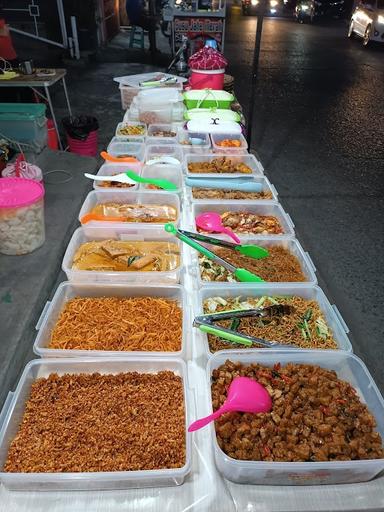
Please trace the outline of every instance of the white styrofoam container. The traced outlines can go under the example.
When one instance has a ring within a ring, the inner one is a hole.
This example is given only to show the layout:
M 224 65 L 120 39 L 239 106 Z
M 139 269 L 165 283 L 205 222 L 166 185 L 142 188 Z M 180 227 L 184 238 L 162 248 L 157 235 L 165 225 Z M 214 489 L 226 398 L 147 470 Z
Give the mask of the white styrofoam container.
M 99 169 L 97 173 L 98 176 L 112 176 L 117 174 L 126 172 L 128 167 L 135 172 L 141 176 L 141 172 L 142 166 L 141 162 L 133 163 L 115 163 L 105 162 Z M 93 181 L 93 188 L 96 190 L 116 190 L 116 188 L 108 187 L 102 187 L 99 181 Z M 127 187 L 123 190 L 129 191 L 133 191 L 138 189 L 138 184 L 134 184 L 128 188 Z M 117 187 L 118 191 L 123 189 Z
M 218 153 L 229 155 L 248 154 L 248 144 L 245 138 L 242 134 L 234 133 L 213 133 L 209 136 L 211 137 L 213 152 Z M 239 140 L 241 145 L 238 147 L 223 147 L 217 144 L 226 139 Z
M 338 350 L 342 350 L 348 352 L 352 352 L 352 346 L 347 335 L 349 330 L 335 305 L 331 305 L 322 289 L 316 285 L 307 283 L 299 285 L 295 283 L 286 283 L 262 288 L 256 287 L 251 283 L 227 284 L 227 287 L 215 286 L 216 282 L 211 285 L 205 287 L 198 292 L 197 300 L 194 309 L 194 316 L 199 316 L 204 314 L 203 307 L 203 302 L 209 298 L 214 297 L 230 298 L 237 297 L 245 298 L 250 297 L 275 296 L 281 297 L 290 296 L 298 296 L 308 300 L 315 300 L 324 316 L 327 325 L 332 332 L 338 346 Z M 206 334 L 196 329 L 196 337 L 202 341 L 207 358 L 214 356 L 209 349 L 208 338 Z M 227 353 L 231 348 L 230 343 L 227 350 L 218 351 L 217 353 L 222 352 Z M 289 351 L 297 349 L 290 348 Z M 302 351 L 299 347 L 297 350 Z
M 325 462 L 269 462 L 236 460 L 226 455 L 218 446 L 213 422 L 209 427 L 214 448 L 215 462 L 220 473 L 226 478 L 237 483 L 267 485 L 319 485 L 348 484 L 367 481 L 371 479 L 384 469 L 384 459 Z M 342 351 L 336 351 L 328 350 L 324 351 L 316 350 L 294 351 L 245 350 L 241 351 L 225 351 L 217 353 L 208 361 L 207 370 L 207 394 L 211 396 L 210 384 L 212 371 L 224 363 L 227 359 L 240 362 L 245 364 L 258 363 L 268 366 L 278 363 L 284 365 L 290 362 L 302 364 L 311 364 L 336 371 L 339 378 L 348 382 L 355 388 L 361 400 L 375 417 L 377 422 L 377 430 L 384 439 L 384 400 L 364 363 L 355 355 Z M 209 411 L 212 412 L 212 404 Z
M 206 212 L 215 212 L 222 214 L 229 211 L 234 212 L 247 212 L 260 215 L 269 216 L 273 216 L 278 219 L 283 230 L 283 234 L 270 234 L 266 235 L 247 233 L 248 234 L 235 232 L 241 240 L 257 237 L 263 239 L 271 237 L 278 239 L 288 236 L 294 237 L 294 224 L 289 216 L 278 202 L 270 201 L 246 201 L 218 200 L 207 203 L 192 203 L 192 215 L 189 220 L 189 227 L 195 230 L 195 218 L 200 214 Z M 225 239 L 230 238 L 226 236 Z
M 276 189 L 272 183 L 264 176 L 254 176 L 252 175 L 249 179 L 249 181 L 253 181 L 255 183 L 261 183 L 263 192 L 272 192 L 272 199 L 269 199 L 269 201 L 278 201 L 278 193 Z M 222 200 L 220 199 L 198 199 L 193 197 L 192 191 L 192 187 L 186 185 L 186 196 L 188 201 L 192 203 L 204 203 L 209 204 L 212 202 L 217 202 Z M 241 204 L 245 201 L 251 201 L 248 199 L 231 199 L 231 201 L 235 201 Z M 268 199 L 256 199 L 251 202 L 256 202 L 260 201 L 263 202 L 268 201 Z M 216 181 L 220 184 L 220 178 Z M 210 180 L 213 178 L 209 178 Z
M 246 242 L 248 244 L 268 248 L 272 246 L 276 246 L 283 247 L 296 257 L 300 263 L 301 269 L 306 279 L 304 282 L 273 282 L 271 281 L 259 282 L 252 284 L 257 288 L 266 288 L 278 286 L 282 284 L 293 284 L 298 287 L 317 284 L 316 269 L 309 254 L 305 252 L 298 240 L 294 238 L 288 237 L 277 238 L 276 236 L 260 237 L 255 236 L 252 238 L 248 238 Z M 197 284 L 198 290 L 205 286 L 214 286 L 222 289 L 230 285 L 236 286 L 246 284 L 237 282 L 232 283 L 226 281 L 222 282 L 202 280 L 198 261 L 199 255 L 196 250 L 192 252 L 191 269 L 192 274 L 197 280 Z M 204 244 L 209 249 L 214 252 L 219 247 L 209 244 Z
M 177 194 L 165 192 L 159 195 L 156 191 L 144 190 L 136 191 L 132 191 L 128 189 L 100 189 L 91 191 L 87 196 L 81 208 L 79 215 L 79 220 L 80 224 L 83 216 L 90 212 L 97 205 L 112 202 L 114 203 L 125 204 L 167 205 L 175 208 L 177 212 L 177 219 L 173 222 L 177 225 L 180 220 L 180 201 Z M 99 221 L 93 220 L 82 225 L 86 233 L 91 229 L 98 226 L 103 227 L 107 227 L 111 226 L 117 229 L 127 229 L 127 230 L 140 228 L 141 229 L 162 229 L 165 223 L 157 223 L 153 222 L 149 223 L 141 222 L 125 222 Z
M 184 155 L 191 154 L 211 154 L 211 141 L 209 135 L 205 133 L 198 133 L 189 131 L 181 127 L 178 132 L 177 140 L 181 147 L 183 151 Z M 203 140 L 205 143 L 197 145 L 189 144 L 185 144 L 186 141 L 189 141 L 190 138 L 198 138 Z
M 177 190 L 173 193 L 181 194 L 183 186 L 183 176 L 181 166 L 162 163 L 155 163 L 151 165 L 146 165 L 142 168 L 141 177 L 149 179 L 165 179 L 173 183 L 177 186 Z M 139 188 L 142 190 L 149 190 L 155 193 L 161 193 L 161 194 L 165 192 L 170 193 L 170 191 L 159 190 L 153 189 L 148 189 L 148 184 L 141 183 Z
M 162 157 L 171 157 L 177 159 L 182 165 L 184 158 L 182 150 L 179 145 L 176 144 L 176 141 L 165 140 L 154 144 L 147 144 L 145 153 L 144 162 L 147 162 L 154 159 L 159 159 L 160 161 Z
M 83 228 L 78 228 L 72 236 L 65 253 L 62 264 L 62 269 L 66 274 L 69 281 L 77 283 L 106 283 L 110 284 L 129 283 L 137 284 L 154 283 L 176 284 L 180 282 L 181 267 L 183 267 L 184 249 L 181 243 L 174 237 L 168 237 L 164 230 L 144 230 L 140 228 L 133 231 L 123 231 L 109 226 L 104 228 L 97 227 L 90 230 L 86 233 Z M 173 270 L 166 271 L 88 271 L 72 269 L 73 258 L 78 248 L 84 243 L 96 240 L 106 240 L 109 239 L 135 241 L 160 241 L 176 243 L 180 249 L 180 266 Z
M 111 285 L 91 283 L 79 284 L 68 282 L 62 282 L 58 287 L 52 300 L 46 303 L 36 327 L 38 333 L 35 340 L 33 349 L 35 354 L 41 357 L 107 357 L 126 356 L 153 357 L 179 357 L 185 359 L 188 345 L 190 345 L 188 330 L 190 330 L 189 311 L 186 291 L 180 285 L 160 285 L 156 284 L 146 285 L 132 285 L 121 284 Z M 140 297 L 146 297 L 163 298 L 176 301 L 182 310 L 182 338 L 181 349 L 175 352 L 117 351 L 95 350 L 55 349 L 49 348 L 50 338 L 61 312 L 68 301 L 77 297 L 119 297 L 123 298 Z
M 227 178 L 237 178 L 241 177 L 244 178 L 256 176 L 263 176 L 263 168 L 261 164 L 254 155 L 249 154 L 235 155 L 230 155 L 223 153 L 214 153 L 207 155 L 186 154 L 184 164 L 184 170 L 188 177 L 203 178 L 205 177 L 222 179 Z M 219 159 L 221 158 L 225 158 L 237 163 L 243 163 L 252 169 L 252 173 L 247 174 L 241 173 L 192 173 L 188 171 L 188 163 L 205 162 L 210 162 L 215 159 Z
M 120 138 L 133 138 L 137 139 L 140 138 L 144 139 L 146 137 L 147 133 L 147 127 L 145 123 L 141 122 L 131 121 L 125 120 L 125 121 L 118 123 L 117 127 L 116 128 L 115 137 Z M 143 128 L 143 132 L 141 135 L 135 134 L 130 135 L 126 134 L 120 134 L 120 129 L 126 126 L 139 126 Z
M 125 154 L 132 155 L 138 160 L 142 162 L 144 157 L 145 147 L 144 142 L 128 142 L 122 141 L 116 140 L 118 141 L 111 141 L 108 147 L 108 153 L 113 156 L 118 157 Z M 126 165 L 130 163 L 125 162 Z
M 121 356 L 117 358 L 40 359 L 29 362 L 26 366 L 10 401 L 0 431 L 0 480 L 7 489 L 23 491 L 96 490 L 121 489 L 181 485 L 191 469 L 191 440 L 187 430 L 191 413 L 191 405 L 188 395 L 188 382 L 186 365 L 183 360 L 159 357 L 147 358 Z M 76 374 L 81 373 L 90 374 L 96 372 L 103 374 L 115 374 L 126 372 L 157 373 L 164 370 L 169 370 L 182 377 L 183 382 L 186 426 L 186 462 L 183 468 L 159 470 L 100 472 L 58 473 L 4 473 L 3 468 L 11 442 L 17 434 L 30 393 L 31 386 L 36 379 L 48 376 L 53 373 L 61 375 L 68 373 Z

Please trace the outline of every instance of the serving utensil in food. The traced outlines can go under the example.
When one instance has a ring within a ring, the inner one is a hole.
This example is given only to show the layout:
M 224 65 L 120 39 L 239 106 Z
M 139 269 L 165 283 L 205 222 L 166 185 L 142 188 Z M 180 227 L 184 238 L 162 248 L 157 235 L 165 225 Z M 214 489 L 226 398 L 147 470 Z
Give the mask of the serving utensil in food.
M 217 233 L 222 233 L 226 234 L 232 238 L 239 245 L 241 242 L 238 236 L 231 230 L 227 228 L 223 225 L 222 220 L 220 214 L 213 212 L 206 212 L 198 215 L 195 219 L 196 226 L 200 229 L 205 231 Z
M 187 231 L 179 229 L 180 233 L 187 236 L 192 239 L 208 243 L 214 245 L 227 248 L 232 249 L 238 252 L 243 255 L 256 259 L 261 259 L 270 255 L 267 249 L 254 245 L 247 244 L 245 245 L 241 245 L 211 237 L 201 234 Z
M 105 151 L 101 151 L 100 155 L 104 160 L 115 163 L 135 163 L 139 162 L 139 160 L 132 156 L 127 157 L 121 156 L 114 156 Z
M 258 413 L 268 413 L 272 408 L 272 400 L 266 388 L 256 381 L 247 377 L 235 377 L 229 387 L 227 397 L 223 405 L 216 411 L 206 417 L 197 420 L 188 427 L 188 432 L 192 432 L 200 429 L 221 416 L 223 414 L 229 412 L 245 412 L 257 414 Z
M 187 177 L 185 182 L 187 186 L 198 188 L 229 190 L 258 193 L 262 192 L 262 184 L 248 179 L 243 181 L 242 179 L 223 179 L 215 178 L 217 179 L 191 178 Z
M 262 282 L 263 280 L 258 276 L 245 269 L 239 268 L 236 267 L 225 260 L 219 257 L 214 253 L 177 229 L 172 223 L 168 223 L 164 225 L 165 231 L 172 234 L 188 245 L 192 247 L 216 263 L 222 266 L 234 274 L 237 279 L 242 282 Z
M 260 345 L 266 348 L 295 348 L 295 345 L 283 344 L 276 341 L 269 341 L 262 338 L 255 337 L 240 333 L 236 330 L 239 326 L 241 318 L 254 317 L 266 317 L 283 316 L 291 314 L 294 310 L 293 306 L 285 305 L 273 305 L 265 308 L 260 308 L 240 310 L 233 310 L 199 316 L 194 319 L 193 326 L 198 328 L 203 332 L 215 335 L 223 339 L 233 343 L 239 343 L 249 347 L 255 344 Z M 238 320 L 236 327 L 228 329 L 219 325 L 215 325 L 215 321 L 232 319 L 232 324 Z
M 167 180 L 163 179 L 155 179 L 143 178 L 133 171 L 128 169 L 125 173 L 120 173 L 116 175 L 110 176 L 100 176 L 84 173 L 85 177 L 98 181 L 112 181 L 116 182 L 132 184 L 139 183 L 146 183 L 155 185 L 165 190 L 173 191 L 177 190 L 177 186 L 173 183 Z

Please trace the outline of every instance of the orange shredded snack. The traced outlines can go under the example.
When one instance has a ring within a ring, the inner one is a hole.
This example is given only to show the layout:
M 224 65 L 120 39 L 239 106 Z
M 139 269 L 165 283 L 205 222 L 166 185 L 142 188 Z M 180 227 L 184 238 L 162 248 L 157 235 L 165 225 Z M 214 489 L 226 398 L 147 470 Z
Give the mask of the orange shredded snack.
M 66 303 L 52 332 L 49 348 L 56 349 L 90 350 L 133 351 L 165 351 L 173 352 L 181 349 L 182 335 L 182 311 L 176 300 L 171 300 L 163 298 L 139 297 L 122 298 L 118 297 L 84 297 L 72 299 Z

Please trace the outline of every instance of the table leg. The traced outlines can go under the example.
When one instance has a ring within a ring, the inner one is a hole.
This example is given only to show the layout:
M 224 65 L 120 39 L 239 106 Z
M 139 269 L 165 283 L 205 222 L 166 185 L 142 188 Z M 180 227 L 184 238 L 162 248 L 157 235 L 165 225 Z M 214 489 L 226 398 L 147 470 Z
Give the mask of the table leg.
M 64 76 L 62 79 L 62 82 L 64 90 L 66 100 L 67 104 L 68 110 L 70 117 L 72 117 L 72 111 L 71 107 L 67 90 L 65 78 Z
M 53 122 L 55 127 L 58 139 L 60 149 L 63 150 L 63 148 L 59 132 L 55 114 L 54 111 L 52 102 L 48 86 L 45 86 L 45 90 L 46 98 L 48 102 L 52 117 Z

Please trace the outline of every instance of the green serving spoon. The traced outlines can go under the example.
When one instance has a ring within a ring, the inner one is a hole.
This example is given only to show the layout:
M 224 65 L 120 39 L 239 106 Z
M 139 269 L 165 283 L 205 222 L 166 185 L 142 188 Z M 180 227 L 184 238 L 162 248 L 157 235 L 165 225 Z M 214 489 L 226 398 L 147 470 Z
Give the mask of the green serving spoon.
M 169 181 L 164 179 L 154 179 L 144 178 L 140 176 L 132 170 L 128 170 L 124 173 L 134 181 L 138 182 L 139 183 L 143 183 L 152 184 L 161 188 L 168 191 L 176 191 L 178 187 L 172 182 Z
M 236 267 L 225 260 L 219 257 L 208 249 L 186 235 L 182 233 L 171 223 L 167 223 L 164 227 L 165 231 L 172 234 L 185 243 L 198 251 L 203 254 L 208 258 L 218 264 L 222 266 L 235 275 L 238 280 L 242 282 L 263 282 L 263 279 L 249 271 L 245 269 Z

